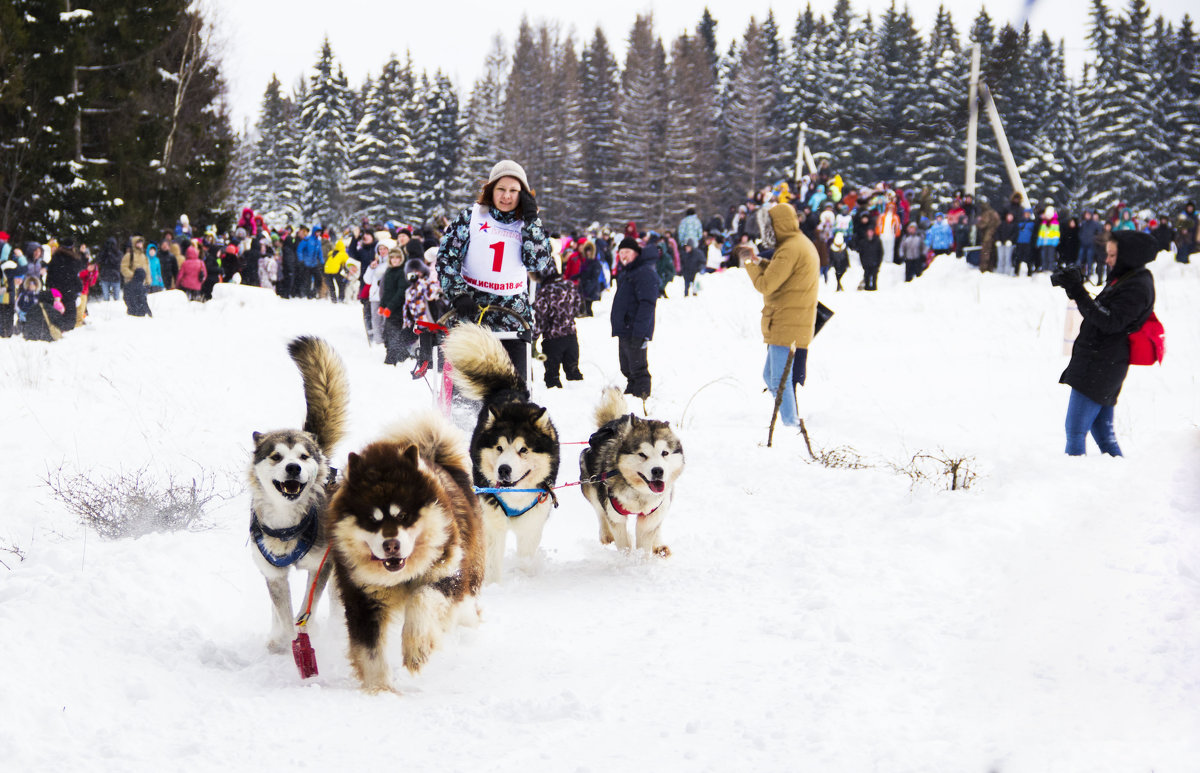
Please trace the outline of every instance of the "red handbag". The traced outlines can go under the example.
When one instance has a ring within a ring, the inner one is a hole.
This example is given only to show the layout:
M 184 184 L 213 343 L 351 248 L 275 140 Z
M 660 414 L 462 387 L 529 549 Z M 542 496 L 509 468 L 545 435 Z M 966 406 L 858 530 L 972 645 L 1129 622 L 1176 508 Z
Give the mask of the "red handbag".
M 1165 353 L 1165 330 L 1162 324 L 1155 314 L 1151 312 L 1145 323 L 1136 331 L 1128 336 L 1130 347 L 1130 365 L 1146 365 L 1161 364 Z

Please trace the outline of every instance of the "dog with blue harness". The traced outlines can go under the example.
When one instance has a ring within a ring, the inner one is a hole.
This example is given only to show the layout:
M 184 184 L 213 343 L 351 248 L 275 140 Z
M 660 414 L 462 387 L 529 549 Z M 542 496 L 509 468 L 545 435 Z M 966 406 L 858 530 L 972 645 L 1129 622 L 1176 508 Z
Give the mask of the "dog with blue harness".
M 479 498 L 483 516 L 487 559 L 484 580 L 497 583 L 502 575 L 508 532 L 515 534 L 518 557 L 527 568 L 535 561 L 545 525 L 557 501 L 553 491 L 561 459 L 557 431 L 545 408 L 531 401 L 527 385 L 517 372 L 501 342 L 490 331 L 478 325 L 460 324 L 448 332 L 442 348 L 453 369 L 452 377 L 461 392 L 469 398 L 482 401 L 470 443 L 475 491 Z
M 290 343 L 288 351 L 302 374 L 308 412 L 303 428 L 253 433 L 254 451 L 249 473 L 251 500 L 250 536 L 252 560 L 265 578 L 272 606 L 272 621 L 268 649 L 273 652 L 286 652 L 296 632 L 289 579 L 291 570 L 306 571 L 315 606 L 329 578 L 331 564 L 323 561 L 328 543 L 325 532 L 325 512 L 335 486 L 336 472 L 330 467 L 329 456 L 344 435 L 349 396 L 348 381 L 342 361 L 326 341 L 312 337 L 300 337 Z

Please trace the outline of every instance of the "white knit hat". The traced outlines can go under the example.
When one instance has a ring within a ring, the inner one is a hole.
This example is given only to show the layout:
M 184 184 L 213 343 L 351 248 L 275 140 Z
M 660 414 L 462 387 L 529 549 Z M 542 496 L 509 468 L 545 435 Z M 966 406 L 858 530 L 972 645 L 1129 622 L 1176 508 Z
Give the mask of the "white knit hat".
M 519 164 L 511 160 L 502 160 L 494 165 L 489 175 L 488 185 L 506 176 L 512 177 L 518 180 L 521 184 L 524 190 L 529 191 L 530 187 L 525 172 Z

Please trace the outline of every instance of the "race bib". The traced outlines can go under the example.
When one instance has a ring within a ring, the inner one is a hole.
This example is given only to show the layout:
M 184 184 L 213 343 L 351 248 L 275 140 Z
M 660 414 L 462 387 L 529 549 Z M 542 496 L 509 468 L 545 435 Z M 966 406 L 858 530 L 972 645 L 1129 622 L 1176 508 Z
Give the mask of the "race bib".
M 524 224 L 521 220 L 506 224 L 496 221 L 482 205 L 476 205 L 472 210 L 468 248 L 461 272 L 463 278 L 468 285 L 479 290 L 501 296 L 511 296 L 525 292 L 527 285 L 527 273 L 523 263 L 521 252 L 522 244 L 521 230 Z

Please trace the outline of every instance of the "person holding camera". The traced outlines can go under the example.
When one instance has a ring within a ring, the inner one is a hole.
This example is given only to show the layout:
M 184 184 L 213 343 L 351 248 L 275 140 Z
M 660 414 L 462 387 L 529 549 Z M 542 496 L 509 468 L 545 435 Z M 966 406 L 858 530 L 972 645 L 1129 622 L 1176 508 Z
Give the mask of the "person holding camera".
M 1113 456 L 1122 456 L 1113 427 L 1114 407 L 1129 368 L 1130 350 L 1128 336 L 1144 324 L 1154 308 L 1155 292 L 1153 276 L 1145 266 L 1156 258 L 1157 246 L 1153 237 L 1142 232 L 1124 231 L 1115 233 L 1106 244 L 1106 264 L 1109 269 L 1109 282 L 1094 299 L 1085 288 L 1083 272 L 1077 265 L 1064 266 L 1052 274 L 1051 283 L 1064 289 L 1070 299 L 1075 301 L 1084 321 L 1074 343 L 1070 360 L 1059 381 L 1072 387 L 1065 424 L 1067 455 L 1085 455 L 1086 436 L 1090 432 L 1101 451 Z
M 770 208 L 767 244 L 773 244 L 774 250 L 769 258 L 756 256 L 751 248 L 746 250 L 746 273 L 755 289 L 763 295 L 761 330 L 767 350 L 762 377 L 772 395 L 776 395 L 783 381 L 784 392 L 780 398 L 779 418 L 785 426 L 800 426 L 794 386 L 805 381 L 807 350 L 814 336 L 819 286 L 819 259 L 816 247 L 800 228 L 795 210 L 788 204 L 778 204 Z M 862 238 L 873 242 L 876 250 L 876 272 L 882 251 L 876 229 L 870 227 Z M 791 378 L 784 377 L 789 351 L 795 347 Z M 868 289 L 874 289 L 873 281 Z
M 517 331 L 521 326 L 517 321 L 497 309 L 507 309 L 522 318 L 530 330 L 533 322 L 528 292 L 528 272 L 544 272 L 553 265 L 551 245 L 538 214 L 538 208 L 523 168 L 513 160 L 503 160 L 494 165 L 475 205 L 464 209 L 449 226 L 438 247 L 436 269 L 445 299 L 454 309 L 460 319 L 477 322 L 494 331 Z M 528 340 L 501 340 L 518 373 L 524 378 L 528 368 Z

